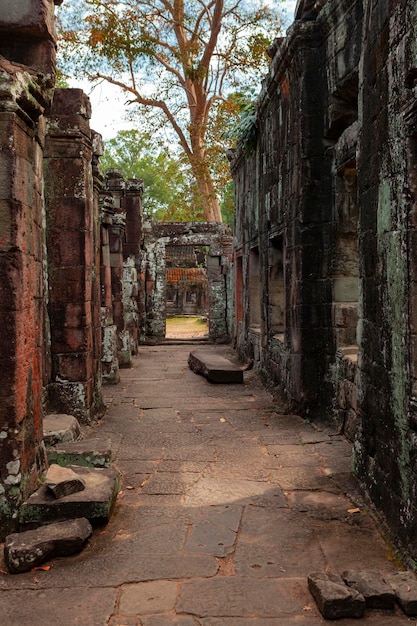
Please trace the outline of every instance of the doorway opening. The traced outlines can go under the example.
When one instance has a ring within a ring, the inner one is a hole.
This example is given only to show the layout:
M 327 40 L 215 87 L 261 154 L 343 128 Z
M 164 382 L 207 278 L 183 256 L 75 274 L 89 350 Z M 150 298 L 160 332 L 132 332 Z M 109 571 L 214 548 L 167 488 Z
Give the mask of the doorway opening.
M 166 258 L 166 338 L 173 339 L 208 339 L 209 323 L 209 307 L 207 265 L 207 255 L 210 249 L 206 246 L 178 245 L 168 245 L 165 250 Z

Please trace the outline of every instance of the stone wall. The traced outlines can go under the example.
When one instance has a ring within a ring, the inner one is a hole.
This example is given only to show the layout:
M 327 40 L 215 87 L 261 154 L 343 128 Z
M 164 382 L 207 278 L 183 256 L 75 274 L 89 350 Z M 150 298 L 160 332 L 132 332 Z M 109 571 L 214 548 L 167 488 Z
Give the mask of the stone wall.
M 48 307 L 50 324 L 52 373 L 48 388 L 48 405 L 50 410 L 73 415 L 88 424 L 101 408 L 101 374 L 100 365 L 101 343 L 100 304 L 100 274 L 95 270 L 99 265 L 100 238 L 97 190 L 95 194 L 92 164 L 93 156 L 93 138 L 90 128 L 91 107 L 87 97 L 80 89 L 56 89 L 54 95 L 52 108 L 47 120 L 47 137 L 44 156 L 44 186 L 46 217 L 46 239 L 48 263 L 48 284 L 49 288 Z
M 24 498 L 33 491 L 46 462 L 42 431 L 43 390 L 50 374 L 47 346 L 46 301 L 44 297 L 44 225 L 45 216 L 43 203 L 42 158 L 45 140 L 45 115 L 53 95 L 55 50 L 54 2 L 45 0 L 34 0 L 30 3 L 15 0 L 0 3 L 0 105 L 0 347 L 2 370 L 2 381 L 0 393 L 0 524 L 3 530 L 13 526 L 17 509 Z
M 101 137 L 90 128 L 90 103 L 85 94 L 79 89 L 55 89 L 55 61 L 54 3 L 50 0 L 4 0 L 0 5 L 0 318 L 1 325 L 0 346 L 2 373 L 0 420 L 0 538 L 16 527 L 20 505 L 36 488 L 47 464 L 43 435 L 43 418 L 46 412 L 69 413 L 88 425 L 104 411 L 101 382 L 118 382 L 118 366 L 129 365 L 133 354 L 137 352 L 140 332 L 139 312 L 143 306 L 142 286 L 138 274 L 141 264 L 142 221 L 141 200 L 143 186 L 141 181 L 108 178 L 106 190 L 99 163 L 103 148 Z
M 329 0 L 318 3 L 299 1 L 293 26 L 270 48 L 271 62 L 257 105 L 254 141 L 230 155 L 236 193 L 236 222 L 234 246 L 235 306 L 234 342 L 242 358 L 253 358 L 263 375 L 278 387 L 290 406 L 311 419 L 328 419 L 354 442 L 354 468 L 374 502 L 384 514 L 396 539 L 415 560 L 417 551 L 416 472 L 416 443 L 415 270 L 416 116 L 416 48 L 417 10 L 412 0 L 373 2 L 369 0 Z

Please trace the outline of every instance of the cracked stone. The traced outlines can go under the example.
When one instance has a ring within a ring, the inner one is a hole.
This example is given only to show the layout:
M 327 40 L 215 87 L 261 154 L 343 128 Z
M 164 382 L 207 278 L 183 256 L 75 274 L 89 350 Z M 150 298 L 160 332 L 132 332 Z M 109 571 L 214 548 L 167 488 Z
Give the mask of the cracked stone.
M 386 609 L 390 610 L 394 609 L 395 603 L 395 595 L 390 585 L 386 583 L 381 572 L 375 571 L 356 571 L 350 570 L 343 573 L 342 577 L 348 586 L 354 589 L 364 596 L 367 608 L 382 609 Z
M 340 576 L 334 574 L 322 572 L 314 572 L 308 576 L 308 587 L 321 613 L 325 619 L 358 618 L 363 616 L 365 609 L 365 599 L 359 592 L 352 588 L 348 587 Z

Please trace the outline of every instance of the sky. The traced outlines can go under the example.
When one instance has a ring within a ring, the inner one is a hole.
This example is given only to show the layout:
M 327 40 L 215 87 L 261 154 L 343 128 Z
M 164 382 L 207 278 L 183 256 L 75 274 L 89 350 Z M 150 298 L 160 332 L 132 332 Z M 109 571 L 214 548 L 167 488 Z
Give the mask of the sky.
M 102 135 L 103 139 L 107 140 L 113 137 L 121 130 L 127 130 L 131 128 L 132 124 L 124 119 L 125 109 L 125 98 L 117 87 L 103 83 L 93 88 L 88 82 L 83 83 L 70 81 L 70 86 L 83 89 L 89 96 L 92 107 L 92 117 L 90 121 L 91 128 Z M 287 27 L 292 23 L 295 7 L 298 0 L 283 0 L 283 6 L 287 15 Z

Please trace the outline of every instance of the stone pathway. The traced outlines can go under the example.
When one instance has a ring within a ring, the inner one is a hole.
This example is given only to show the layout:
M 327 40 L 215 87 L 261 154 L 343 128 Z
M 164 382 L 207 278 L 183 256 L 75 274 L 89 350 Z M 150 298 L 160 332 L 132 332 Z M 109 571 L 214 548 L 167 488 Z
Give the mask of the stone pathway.
M 246 372 L 244 385 L 214 385 L 188 369 L 189 345 L 142 346 L 134 368 L 122 371 L 122 384 L 104 388 L 110 407 L 102 423 L 90 432 L 88 436 L 112 439 L 116 465 L 122 473 L 122 486 L 114 513 L 108 525 L 97 529 L 81 554 L 52 560 L 47 567 L 19 575 L 0 574 L 0 623 L 9 626 L 107 626 L 290 626 L 295 625 L 316 626 L 328 623 L 321 617 L 307 587 L 307 575 L 314 571 L 342 572 L 348 569 L 376 569 L 386 573 L 395 571 L 392 553 L 379 534 L 350 477 L 350 446 L 342 437 L 312 426 L 296 416 L 277 414 L 271 398 L 252 371 Z M 364 618 L 338 620 L 339 625 L 387 626 L 415 623 L 396 609 L 395 614 L 368 610 Z M 215 353 L 228 355 L 228 346 L 210 347 Z

